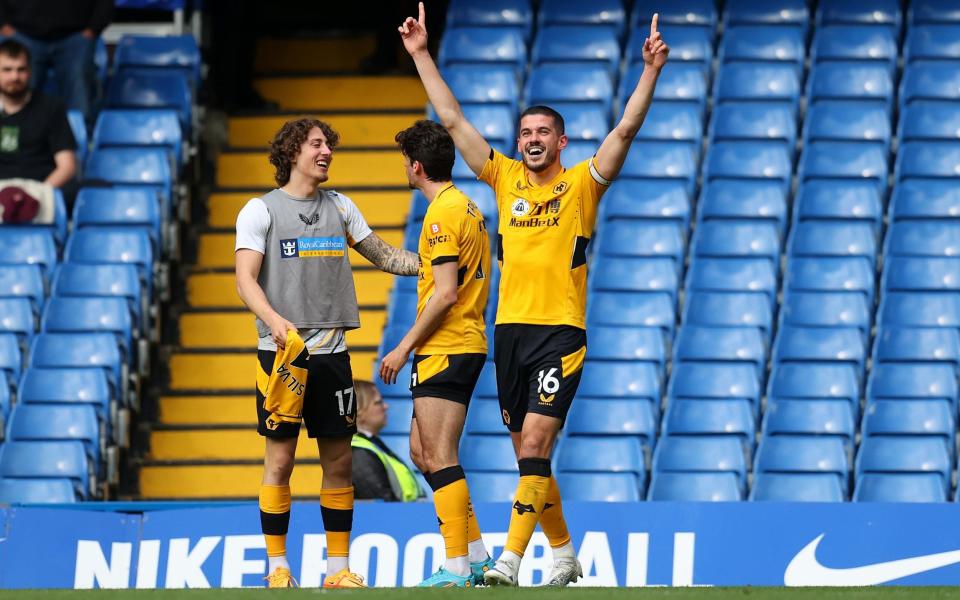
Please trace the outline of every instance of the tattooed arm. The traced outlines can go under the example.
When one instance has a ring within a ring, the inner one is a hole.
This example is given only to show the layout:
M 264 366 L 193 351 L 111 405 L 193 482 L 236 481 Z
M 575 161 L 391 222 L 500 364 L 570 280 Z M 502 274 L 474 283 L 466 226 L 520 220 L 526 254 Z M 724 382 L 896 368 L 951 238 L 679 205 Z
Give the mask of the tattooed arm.
M 389 245 L 375 233 L 371 234 L 352 247 L 370 262 L 383 271 L 397 275 L 414 276 L 418 274 L 420 263 L 419 256 L 415 253 Z

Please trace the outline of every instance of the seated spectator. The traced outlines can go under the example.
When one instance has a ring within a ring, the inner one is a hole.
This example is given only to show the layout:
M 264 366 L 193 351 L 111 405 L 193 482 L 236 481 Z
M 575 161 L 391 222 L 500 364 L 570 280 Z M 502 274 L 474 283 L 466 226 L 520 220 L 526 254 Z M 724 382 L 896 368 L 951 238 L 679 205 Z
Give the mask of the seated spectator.
M 69 108 L 81 111 L 88 125 L 92 124 L 94 116 L 93 108 L 96 73 L 94 62 L 96 40 L 112 19 L 115 0 L 0 0 L 0 35 L 16 39 L 30 48 L 33 59 L 34 90 L 44 90 L 48 69 L 53 70 L 59 88 Z
M 424 496 L 412 470 L 377 436 L 387 422 L 387 405 L 374 384 L 368 381 L 354 381 L 354 394 L 357 405 L 357 432 L 352 439 L 353 480 L 355 499 L 380 499 L 388 501 L 412 501 Z

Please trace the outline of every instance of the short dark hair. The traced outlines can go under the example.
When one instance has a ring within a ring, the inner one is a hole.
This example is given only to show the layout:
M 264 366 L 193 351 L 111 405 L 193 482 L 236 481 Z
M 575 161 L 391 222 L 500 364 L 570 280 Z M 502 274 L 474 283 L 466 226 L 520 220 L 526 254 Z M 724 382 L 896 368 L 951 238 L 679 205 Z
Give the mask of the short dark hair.
M 327 144 L 332 150 L 339 142 L 339 134 L 327 123 L 318 119 L 306 117 L 286 122 L 276 134 L 270 145 L 269 161 L 275 168 L 275 179 L 279 187 L 285 185 L 289 182 L 292 165 L 296 160 L 302 145 L 307 139 L 312 128 L 319 128 L 327 139 Z
M 410 160 L 420 162 L 428 179 L 435 182 L 444 182 L 452 179 L 452 170 L 455 160 L 455 147 L 452 138 L 446 129 L 440 124 L 430 120 L 418 120 L 410 127 L 397 133 L 395 139 L 401 152 Z
M 0 54 L 13 58 L 18 58 L 24 55 L 29 64 L 31 56 L 29 48 L 20 42 L 12 38 L 8 38 L 0 43 Z
M 545 105 L 534 105 L 525 109 L 520 115 L 518 119 L 518 133 L 520 128 L 520 123 L 525 116 L 532 115 L 545 115 L 553 118 L 555 126 L 558 135 L 564 135 L 565 131 L 565 125 L 564 120 L 561 114 L 555 110 Z

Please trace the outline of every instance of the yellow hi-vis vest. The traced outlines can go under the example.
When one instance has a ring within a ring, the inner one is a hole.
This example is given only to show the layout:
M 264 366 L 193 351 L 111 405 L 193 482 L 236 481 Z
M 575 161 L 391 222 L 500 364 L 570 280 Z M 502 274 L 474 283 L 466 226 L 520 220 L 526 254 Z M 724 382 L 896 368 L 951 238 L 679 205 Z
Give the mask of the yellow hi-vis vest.
M 389 455 L 369 440 L 359 435 L 354 435 L 351 442 L 351 447 L 369 450 L 375 454 L 383 464 L 394 494 L 404 502 L 412 502 L 422 495 L 420 487 L 411 469 L 402 462 Z

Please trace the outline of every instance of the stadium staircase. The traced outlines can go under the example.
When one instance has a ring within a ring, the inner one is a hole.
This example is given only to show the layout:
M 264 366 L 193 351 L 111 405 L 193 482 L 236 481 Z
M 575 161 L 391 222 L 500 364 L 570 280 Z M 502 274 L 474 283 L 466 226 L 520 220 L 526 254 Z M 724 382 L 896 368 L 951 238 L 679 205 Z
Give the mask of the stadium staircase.
M 274 187 L 273 170 L 267 159 L 268 143 L 284 121 L 302 114 L 315 114 L 330 122 L 341 135 L 329 185 L 353 198 L 374 230 L 390 244 L 401 246 L 410 199 L 393 136 L 423 114 L 425 95 L 415 76 L 359 76 L 359 60 L 372 49 L 372 37 L 304 40 L 262 40 L 258 45 L 255 88 L 267 99 L 277 103 L 279 110 L 269 113 L 234 115 L 228 117 L 228 144 L 215 160 L 214 189 L 205 199 L 207 220 L 194 223 L 195 262 L 183 265 L 183 291 L 176 312 L 177 333 L 169 348 L 169 382 L 160 395 L 157 418 L 149 434 L 149 450 L 140 470 L 139 491 L 142 499 L 255 498 L 261 476 L 264 441 L 255 433 L 253 392 L 255 367 L 253 317 L 241 303 L 234 284 L 234 226 L 237 213 L 249 199 Z M 385 309 L 393 277 L 376 270 L 355 252 L 351 252 L 363 327 L 348 334 L 355 377 L 370 379 L 385 320 Z M 298 464 L 291 487 L 296 496 L 318 497 L 321 479 L 315 448 L 304 436 L 298 447 Z

